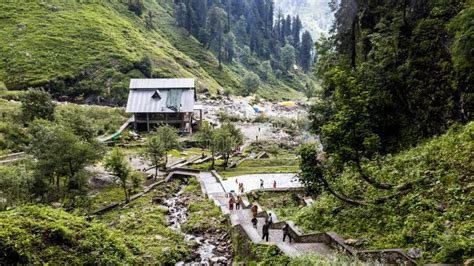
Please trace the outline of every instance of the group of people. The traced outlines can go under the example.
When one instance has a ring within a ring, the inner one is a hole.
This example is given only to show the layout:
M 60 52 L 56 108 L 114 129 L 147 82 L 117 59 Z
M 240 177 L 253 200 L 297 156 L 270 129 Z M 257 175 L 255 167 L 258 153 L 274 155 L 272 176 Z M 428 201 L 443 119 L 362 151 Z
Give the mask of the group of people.
M 273 218 L 271 213 L 268 213 L 268 217 L 265 222 L 265 223 L 262 228 L 262 240 L 264 240 L 265 239 L 267 243 L 269 240 L 269 230 L 273 222 Z M 288 237 L 290 244 L 292 240 L 290 233 L 289 232 L 289 224 L 284 224 L 286 225 L 282 228 L 283 234 L 283 241 L 284 243 L 287 237 Z M 255 228 L 257 228 L 256 226 L 257 222 L 254 223 L 254 219 L 256 220 L 255 216 L 252 220 L 252 224 L 253 223 Z
M 234 205 L 235 203 L 235 208 L 236 210 L 240 210 L 242 202 L 242 199 L 240 195 L 239 195 L 234 199 L 235 198 L 231 195 L 228 203 L 229 205 L 229 210 L 234 210 Z
M 262 240 L 269 241 L 269 230 L 273 222 L 273 217 L 271 213 L 268 213 L 268 216 L 262 228 Z M 234 210 L 234 203 L 236 210 L 240 210 L 242 203 L 242 199 L 240 195 L 235 198 L 231 193 L 229 201 L 229 210 Z M 258 206 L 254 204 L 251 209 L 253 216 L 251 220 L 253 227 L 257 230 L 258 218 L 257 220 Z M 288 238 L 291 244 L 291 236 L 289 233 L 289 224 L 284 224 L 286 225 L 282 228 L 283 234 L 283 242 Z M 235 181 L 238 186 L 238 190 L 242 195 L 244 192 L 244 187 L 243 183 L 239 183 L 237 179 Z M 260 189 L 264 189 L 264 180 L 260 178 Z M 275 179 L 273 182 L 273 188 L 277 188 L 277 183 Z
M 260 179 L 260 189 L 264 189 L 264 183 L 263 179 Z M 275 179 L 273 182 L 273 188 L 275 189 L 277 187 L 277 183 Z

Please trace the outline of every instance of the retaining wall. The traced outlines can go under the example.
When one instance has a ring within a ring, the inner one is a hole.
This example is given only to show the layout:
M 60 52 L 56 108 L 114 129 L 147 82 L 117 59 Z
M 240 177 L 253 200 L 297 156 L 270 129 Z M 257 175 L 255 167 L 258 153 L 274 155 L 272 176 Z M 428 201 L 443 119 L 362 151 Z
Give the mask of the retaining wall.
M 295 243 L 324 243 L 333 249 L 338 250 L 351 256 L 355 256 L 363 261 L 374 260 L 379 261 L 385 264 L 394 264 L 417 265 L 416 261 L 408 256 L 402 249 L 392 249 L 370 250 L 365 250 L 359 251 L 343 242 L 346 240 L 334 232 L 310 233 L 306 234 L 302 233 L 300 229 L 291 221 L 280 221 L 272 223 L 269 229 L 282 230 L 285 225 L 289 224 L 289 233 Z M 267 211 L 262 211 L 257 213 L 257 217 L 268 218 L 268 214 Z M 243 207 L 248 208 L 248 205 Z

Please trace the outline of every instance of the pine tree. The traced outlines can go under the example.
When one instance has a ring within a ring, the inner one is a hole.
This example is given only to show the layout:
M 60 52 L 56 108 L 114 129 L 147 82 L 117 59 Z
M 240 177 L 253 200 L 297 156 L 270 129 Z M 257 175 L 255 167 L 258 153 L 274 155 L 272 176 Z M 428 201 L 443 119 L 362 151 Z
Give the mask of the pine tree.
M 292 36 L 292 21 L 290 15 L 287 15 L 285 22 L 284 32 L 284 36 L 287 37 Z
M 300 44 L 300 37 L 302 26 L 301 20 L 300 19 L 298 15 L 297 16 L 293 18 L 292 29 L 293 41 L 293 45 L 296 49 Z
M 293 46 L 292 45 L 288 43 L 282 48 L 281 53 L 281 62 L 285 71 L 288 73 L 292 68 L 295 63 L 295 50 Z
M 305 72 L 308 72 L 310 69 L 313 61 L 312 60 L 312 52 L 311 54 L 314 44 L 312 38 L 309 32 L 305 31 L 302 36 L 302 41 L 300 51 L 300 64 Z
M 224 32 L 226 25 L 227 13 L 221 8 L 215 5 L 211 9 L 209 13 L 209 18 L 210 36 L 211 40 L 216 48 L 218 56 L 219 64 L 219 69 L 222 69 L 223 49 L 223 44 Z

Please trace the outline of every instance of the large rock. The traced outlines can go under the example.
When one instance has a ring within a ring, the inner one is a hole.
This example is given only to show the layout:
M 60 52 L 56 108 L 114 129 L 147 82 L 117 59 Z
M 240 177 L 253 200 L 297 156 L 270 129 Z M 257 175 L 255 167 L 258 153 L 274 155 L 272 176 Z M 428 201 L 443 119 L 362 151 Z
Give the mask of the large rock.
M 412 258 L 415 259 L 421 258 L 422 254 L 422 250 L 418 248 L 411 248 L 407 251 L 407 255 Z
M 110 175 L 106 174 L 96 174 L 92 177 L 91 177 L 89 181 L 93 186 L 98 187 L 105 187 L 110 185 L 114 183 Z

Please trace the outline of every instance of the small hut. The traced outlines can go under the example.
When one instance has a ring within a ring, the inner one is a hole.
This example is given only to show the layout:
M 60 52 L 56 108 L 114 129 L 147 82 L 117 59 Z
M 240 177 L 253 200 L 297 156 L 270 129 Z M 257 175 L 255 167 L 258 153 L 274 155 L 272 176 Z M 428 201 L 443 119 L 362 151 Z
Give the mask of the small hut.
M 126 112 L 133 114 L 134 119 L 133 124 L 135 130 L 145 130 L 149 131 L 154 127 L 161 125 L 171 125 L 179 129 L 180 132 L 192 134 L 194 110 L 196 110 L 195 105 L 196 96 L 195 87 L 195 80 L 187 78 L 176 78 L 174 79 L 131 79 L 130 84 L 130 90 L 127 105 Z M 202 122 L 202 110 L 199 110 L 199 118 L 198 122 Z

